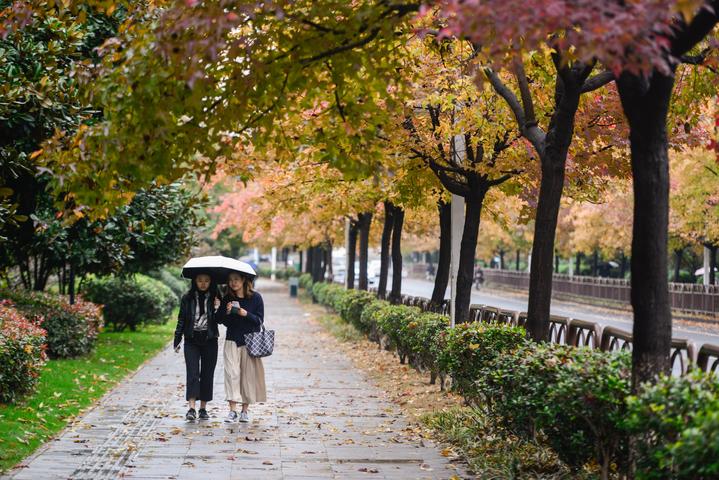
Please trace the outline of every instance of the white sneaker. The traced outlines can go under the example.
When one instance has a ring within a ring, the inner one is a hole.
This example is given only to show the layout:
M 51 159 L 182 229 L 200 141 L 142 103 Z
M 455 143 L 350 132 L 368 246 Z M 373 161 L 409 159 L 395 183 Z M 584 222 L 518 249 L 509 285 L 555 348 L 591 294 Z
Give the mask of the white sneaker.
M 240 414 L 239 419 L 240 422 L 246 423 L 250 421 L 248 412 L 244 411 L 243 410 Z
M 224 421 L 226 423 L 233 423 L 237 422 L 238 418 L 238 416 L 237 412 L 233 411 L 230 411 Z

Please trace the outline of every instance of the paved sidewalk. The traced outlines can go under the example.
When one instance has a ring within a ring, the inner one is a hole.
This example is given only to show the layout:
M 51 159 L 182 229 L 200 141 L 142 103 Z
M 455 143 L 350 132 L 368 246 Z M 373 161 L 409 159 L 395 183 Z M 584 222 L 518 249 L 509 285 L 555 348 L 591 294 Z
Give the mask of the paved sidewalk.
M 208 410 L 212 418 L 207 422 L 185 423 L 183 354 L 175 354 L 169 346 L 134 375 L 103 398 L 99 405 L 81 418 L 3 479 L 88 479 L 119 478 L 170 479 L 302 479 L 337 478 L 446 479 L 456 475 L 462 478 L 466 476 L 440 454 L 439 448 L 415 436 L 398 409 L 338 352 L 323 344 L 320 328 L 313 323 L 297 301 L 289 299 L 284 286 L 264 280 L 257 285 L 265 300 L 267 327 L 276 330 L 275 354 L 265 360 L 269 403 L 251 406 L 252 423 L 226 425 L 222 421 L 226 412 L 221 349 L 215 379 L 215 399 Z

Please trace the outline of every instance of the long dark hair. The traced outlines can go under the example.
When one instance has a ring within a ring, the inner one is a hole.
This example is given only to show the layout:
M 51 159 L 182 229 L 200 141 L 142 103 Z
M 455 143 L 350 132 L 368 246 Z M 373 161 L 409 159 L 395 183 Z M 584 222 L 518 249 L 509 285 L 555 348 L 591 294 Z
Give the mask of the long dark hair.
M 218 298 L 222 297 L 218 290 L 218 285 L 210 274 L 210 279 L 210 284 L 206 293 L 210 295 L 210 299 Z M 195 280 L 197 275 L 192 279 L 190 289 L 187 294 L 193 296 L 197 293 L 200 294 L 204 294 L 198 288 Z

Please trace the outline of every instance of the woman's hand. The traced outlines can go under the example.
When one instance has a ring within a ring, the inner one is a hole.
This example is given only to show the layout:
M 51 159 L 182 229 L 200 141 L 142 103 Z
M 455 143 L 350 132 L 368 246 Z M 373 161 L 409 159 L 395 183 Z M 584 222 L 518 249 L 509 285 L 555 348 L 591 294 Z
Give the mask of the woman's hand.
M 220 299 L 219 298 L 215 298 L 214 303 L 214 309 L 216 310 L 220 307 L 221 303 Z
M 245 309 L 241 308 L 239 310 L 239 315 L 243 317 L 247 316 L 247 311 Z
M 229 314 L 230 314 L 232 308 L 232 304 L 231 303 L 227 303 L 226 308 L 226 313 Z

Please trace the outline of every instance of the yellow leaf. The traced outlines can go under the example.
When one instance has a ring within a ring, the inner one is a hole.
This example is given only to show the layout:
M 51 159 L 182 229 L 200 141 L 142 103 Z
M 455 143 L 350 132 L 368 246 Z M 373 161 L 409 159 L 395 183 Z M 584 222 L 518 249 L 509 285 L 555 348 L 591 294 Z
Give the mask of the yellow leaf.
M 43 153 L 43 149 L 39 149 L 31 153 L 30 157 L 30 160 L 33 160 L 39 156 Z

